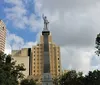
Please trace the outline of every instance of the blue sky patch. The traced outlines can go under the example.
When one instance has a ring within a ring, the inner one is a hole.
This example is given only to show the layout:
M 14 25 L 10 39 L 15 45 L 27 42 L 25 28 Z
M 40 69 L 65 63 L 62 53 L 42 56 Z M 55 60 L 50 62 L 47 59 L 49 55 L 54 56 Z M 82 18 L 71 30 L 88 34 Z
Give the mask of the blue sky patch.
M 9 3 L 11 2 L 6 0 L 4 1 L 5 0 L 0 0 L 0 19 L 2 19 L 6 25 L 7 30 L 11 33 L 13 33 L 17 35 L 18 36 L 19 36 L 24 39 L 25 42 L 33 41 L 32 42 L 36 41 L 36 37 L 38 32 L 38 30 L 36 31 L 30 30 L 32 29 L 32 26 L 29 26 L 33 24 L 32 23 L 30 24 L 28 20 L 31 20 L 29 19 L 32 15 L 33 14 L 35 15 L 35 19 L 37 22 L 40 18 L 40 17 L 36 15 L 35 11 L 35 7 L 34 2 L 33 0 L 25 0 L 27 1 L 19 0 L 24 4 L 21 4 L 25 7 L 22 7 L 26 12 L 25 14 L 24 11 L 21 13 L 23 14 L 18 13 L 17 15 L 15 11 L 20 12 L 20 11 L 15 10 L 17 9 L 13 10 L 11 9 L 15 7 L 19 9 L 17 10 L 22 10 L 21 7 L 22 6 L 17 5 L 19 4 L 15 5 L 17 3 L 13 2 Z M 21 30 L 19 27 L 15 27 L 18 25 L 16 24 L 21 25 L 22 25 L 23 28 Z M 20 21 L 20 16 L 23 20 Z M 33 27 L 34 28 L 39 28 L 37 27 Z M 11 19 L 12 17 L 14 19 Z M 25 22 L 24 20 L 25 20 L 27 21 Z M 34 20 L 33 23 L 34 25 Z M 10 16 L 11 18 L 9 18 Z M 26 18 L 24 19 L 22 18 Z M 6 10 L 8 11 L 5 11 Z

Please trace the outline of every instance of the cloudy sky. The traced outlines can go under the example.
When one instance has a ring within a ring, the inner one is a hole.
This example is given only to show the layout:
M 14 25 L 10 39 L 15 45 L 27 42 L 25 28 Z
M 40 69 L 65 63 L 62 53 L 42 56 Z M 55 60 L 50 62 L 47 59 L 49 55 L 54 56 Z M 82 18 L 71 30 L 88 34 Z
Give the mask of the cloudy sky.
M 61 52 L 62 66 L 63 69 L 75 69 L 79 71 L 83 71 L 86 72 L 90 70 L 99 69 L 100 69 L 100 57 L 96 56 L 94 52 L 95 50 L 95 40 L 96 36 L 100 31 L 100 0 L 0 0 L 0 19 L 1 19 L 5 22 L 7 29 L 7 30 L 6 51 L 5 49 L 6 54 L 11 52 L 11 49 L 19 49 L 25 47 L 31 47 L 32 45 L 36 45 L 37 42 L 39 42 L 39 36 L 43 27 L 43 21 L 41 17 L 41 16 L 43 13 L 47 16 L 50 23 L 49 26 L 49 28 L 51 32 L 53 37 L 53 41 L 58 44 L 61 48 Z

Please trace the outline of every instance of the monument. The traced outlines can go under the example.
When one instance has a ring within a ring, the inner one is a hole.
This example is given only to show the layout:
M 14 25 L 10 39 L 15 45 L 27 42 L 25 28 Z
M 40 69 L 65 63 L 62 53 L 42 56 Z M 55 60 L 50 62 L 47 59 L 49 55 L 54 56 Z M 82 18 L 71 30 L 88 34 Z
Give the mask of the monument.
M 48 29 L 48 25 L 49 23 L 46 16 L 43 15 L 44 24 L 44 28 L 42 32 L 42 34 L 44 37 L 44 65 L 42 79 L 42 85 L 53 85 L 52 77 L 50 73 L 50 64 L 49 53 L 49 49 L 48 36 L 50 35 L 50 31 Z

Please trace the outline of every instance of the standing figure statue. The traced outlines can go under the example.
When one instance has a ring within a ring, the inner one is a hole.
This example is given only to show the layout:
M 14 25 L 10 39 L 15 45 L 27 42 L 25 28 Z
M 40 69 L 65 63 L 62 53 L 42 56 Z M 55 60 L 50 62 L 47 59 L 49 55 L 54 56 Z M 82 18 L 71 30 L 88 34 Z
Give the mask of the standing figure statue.
M 43 15 L 42 18 L 43 16 L 44 24 L 44 30 L 46 30 L 47 32 L 48 28 L 48 25 L 49 23 L 46 16 Z

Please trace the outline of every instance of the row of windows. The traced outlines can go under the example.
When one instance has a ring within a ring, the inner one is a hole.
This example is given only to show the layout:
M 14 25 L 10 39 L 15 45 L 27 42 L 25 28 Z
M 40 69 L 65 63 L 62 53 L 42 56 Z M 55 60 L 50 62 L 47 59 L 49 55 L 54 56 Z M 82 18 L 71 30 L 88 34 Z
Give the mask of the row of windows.
M 35 70 L 32 72 L 41 72 L 43 70 Z M 51 73 L 54 73 L 56 71 L 51 71 Z M 57 71 L 60 72 L 60 69 Z
M 34 61 L 37 60 L 42 60 L 42 58 L 39 58 L 35 59 L 34 57 Z
M 39 50 L 40 48 L 40 50 L 44 48 L 42 47 L 37 47 L 33 49 L 35 50 Z M 49 45 L 49 50 L 55 50 L 54 47 L 50 47 Z M 59 52 L 59 51 L 58 47 L 56 50 Z
M 42 54 L 38 55 L 34 55 L 34 59 L 35 57 L 44 56 Z M 51 54 L 48 55 L 53 56 Z M 57 55 L 58 57 L 60 56 L 58 55 Z M 59 60 L 59 59 L 58 58 L 58 60 Z
M 39 63 L 42 64 L 44 63 L 41 62 L 37 62 L 38 65 Z M 35 61 L 34 64 L 36 64 Z
M 0 48 L 4 48 L 6 47 L 2 44 L 0 44 Z
M 43 63 L 44 59 L 34 59 L 33 62 L 33 64 L 36 64 Z M 55 63 L 54 59 L 53 62 L 50 58 L 50 62 L 51 64 L 55 64 Z M 58 64 L 60 64 L 60 61 L 58 59 Z
M 44 66 L 35 66 L 33 67 L 35 68 L 39 68 L 40 67 L 40 68 Z M 60 66 L 57 67 L 60 68 Z M 55 66 L 54 68 L 56 68 Z M 51 67 L 52 69 L 52 66 Z
M 39 55 L 34 55 L 34 57 L 38 56 L 36 57 L 43 56 L 42 54 L 41 54 Z
M 1 33 L 0 31 L 0 37 L 5 38 L 6 36 L 3 32 Z
M 42 60 L 44 58 L 35 58 L 35 56 L 33 60 L 35 61 L 36 60 Z M 57 59 L 60 60 L 60 58 Z M 51 58 L 50 57 L 50 59 L 51 59 Z
M 34 56 L 43 56 L 43 52 L 38 53 L 37 51 L 37 55 L 34 53 L 35 54 L 32 56 L 36 57 Z M 59 52 L 58 54 L 57 52 L 56 56 L 60 56 Z M 50 53 L 48 54 L 51 56 L 54 54 Z
M 40 71 L 38 66 L 37 70 L 34 70 L 34 72 L 38 71 L 37 72 L 43 71 L 41 69 L 42 67 L 43 69 L 43 65 L 40 69 Z M 54 70 L 49 70 L 54 73 L 56 71 Z M 60 68 L 59 67 L 58 72 L 60 72 Z M 35 69 L 35 67 L 33 68 Z
M 43 52 L 43 50 L 34 50 L 34 53 L 39 53 Z
M 34 73 L 32 74 L 35 76 L 41 76 L 42 73 L 36 73 L 38 74 Z M 52 77 L 55 77 L 56 75 L 60 75 L 60 73 L 56 74 L 57 73 L 53 74 L 51 72 Z
M 4 34 L 0 33 L 0 38 L 3 40 L 7 39 L 6 38 L 6 34 Z
M 34 53 L 43 53 L 43 50 L 35 50 Z
M 1 40 L 0 38 L 0 43 L 5 44 L 5 40 Z
M 37 63 L 35 62 L 32 64 L 40 64 L 38 63 L 42 64 L 44 62 L 42 61 L 39 62 L 38 60 Z M 50 63 L 56 63 L 51 61 L 50 61 Z M 58 64 L 60 63 L 59 61 Z M 41 60 L 42 60 L 42 59 L 41 58 Z M 34 61 L 35 61 L 35 60 L 34 59 Z
M 34 55 L 34 60 L 36 58 L 37 59 L 41 59 L 39 60 L 43 59 L 43 55 Z M 50 55 L 50 59 L 56 59 L 54 58 L 58 57 L 58 60 L 60 60 L 59 56 L 53 57 L 54 56 Z

